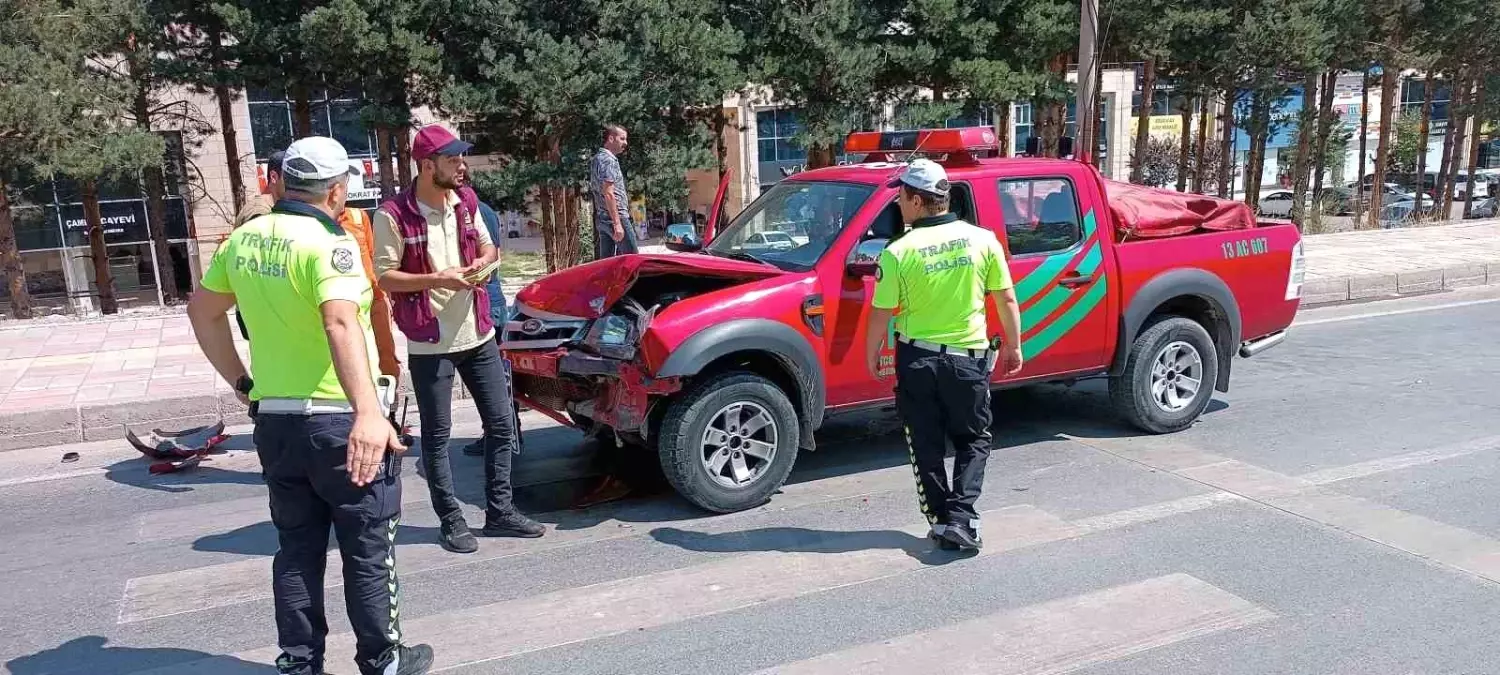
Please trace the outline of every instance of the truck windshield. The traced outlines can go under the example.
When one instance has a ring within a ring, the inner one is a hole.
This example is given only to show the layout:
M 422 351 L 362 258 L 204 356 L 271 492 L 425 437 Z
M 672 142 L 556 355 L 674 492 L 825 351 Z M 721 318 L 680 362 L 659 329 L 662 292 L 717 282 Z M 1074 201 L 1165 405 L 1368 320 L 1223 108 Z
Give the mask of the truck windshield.
M 752 259 L 791 271 L 806 271 L 813 267 L 875 190 L 875 186 L 847 183 L 801 181 L 782 181 L 764 193 L 715 237 L 705 252 L 724 257 Z

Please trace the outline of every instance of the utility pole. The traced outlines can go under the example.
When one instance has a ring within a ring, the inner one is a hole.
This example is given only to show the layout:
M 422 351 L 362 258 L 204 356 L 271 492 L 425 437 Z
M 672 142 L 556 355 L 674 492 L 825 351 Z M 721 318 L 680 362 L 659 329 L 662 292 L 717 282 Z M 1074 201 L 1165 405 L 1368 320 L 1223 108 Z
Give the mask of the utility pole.
M 1097 123 L 1097 88 L 1096 36 L 1098 19 L 1098 0 L 1081 0 L 1079 59 L 1075 112 L 1078 137 L 1075 142 L 1075 156 L 1084 157 L 1091 163 L 1097 161 L 1093 156 L 1097 147 L 1095 127 Z

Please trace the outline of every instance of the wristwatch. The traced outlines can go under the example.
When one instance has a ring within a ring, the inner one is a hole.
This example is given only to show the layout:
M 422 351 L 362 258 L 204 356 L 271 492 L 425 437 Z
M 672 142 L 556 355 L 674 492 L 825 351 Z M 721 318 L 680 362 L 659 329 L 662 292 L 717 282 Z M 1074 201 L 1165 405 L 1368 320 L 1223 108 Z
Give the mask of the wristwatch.
M 253 388 L 253 380 L 247 375 L 243 375 L 238 378 L 234 385 L 234 390 L 238 393 L 248 396 Z

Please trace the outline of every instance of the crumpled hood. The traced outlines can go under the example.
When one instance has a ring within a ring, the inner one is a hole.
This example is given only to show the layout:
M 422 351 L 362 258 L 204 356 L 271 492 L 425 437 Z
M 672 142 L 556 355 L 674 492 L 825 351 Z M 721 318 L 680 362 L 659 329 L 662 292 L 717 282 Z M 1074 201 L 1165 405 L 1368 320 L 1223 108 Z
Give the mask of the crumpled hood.
M 784 272 L 772 266 L 699 254 L 633 254 L 603 259 L 556 272 L 537 280 L 517 294 L 516 301 L 529 307 L 559 315 L 591 319 L 601 316 L 643 276 L 678 274 L 749 282 L 779 275 Z

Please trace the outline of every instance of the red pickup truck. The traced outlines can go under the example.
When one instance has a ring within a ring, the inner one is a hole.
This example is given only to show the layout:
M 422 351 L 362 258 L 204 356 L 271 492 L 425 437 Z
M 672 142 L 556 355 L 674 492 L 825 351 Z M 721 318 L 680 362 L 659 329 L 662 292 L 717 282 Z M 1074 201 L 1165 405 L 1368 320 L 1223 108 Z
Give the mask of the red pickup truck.
M 872 378 L 862 353 L 877 256 L 904 229 L 889 181 L 900 169 L 901 148 L 915 148 L 946 165 L 953 187 L 952 209 L 963 218 L 994 231 L 1006 246 L 1022 310 L 1024 369 L 1014 377 L 995 376 L 996 388 L 1105 376 L 1118 413 L 1139 428 L 1160 434 L 1189 427 L 1208 405 L 1214 390 L 1227 391 L 1233 358 L 1252 356 L 1281 342 L 1299 307 L 1304 263 L 1298 230 L 1290 222 L 1256 221 L 1244 204 L 1109 182 L 1090 164 L 1057 159 L 997 158 L 992 130 L 974 128 L 850 135 L 846 151 L 868 153 L 863 163 L 801 172 L 771 187 L 718 232 L 712 219 L 701 247 L 685 241 L 671 245 L 678 253 L 626 255 L 563 270 L 538 280 L 518 294 L 503 334 L 519 401 L 566 424 L 613 434 L 631 446 L 653 449 L 669 481 L 687 500 L 714 512 L 736 511 L 764 504 L 788 476 L 799 450 L 814 449 L 814 434 L 828 415 L 890 404 L 894 378 Z M 880 366 L 893 370 L 889 341 Z M 991 305 L 991 333 L 998 336 L 999 322 Z

